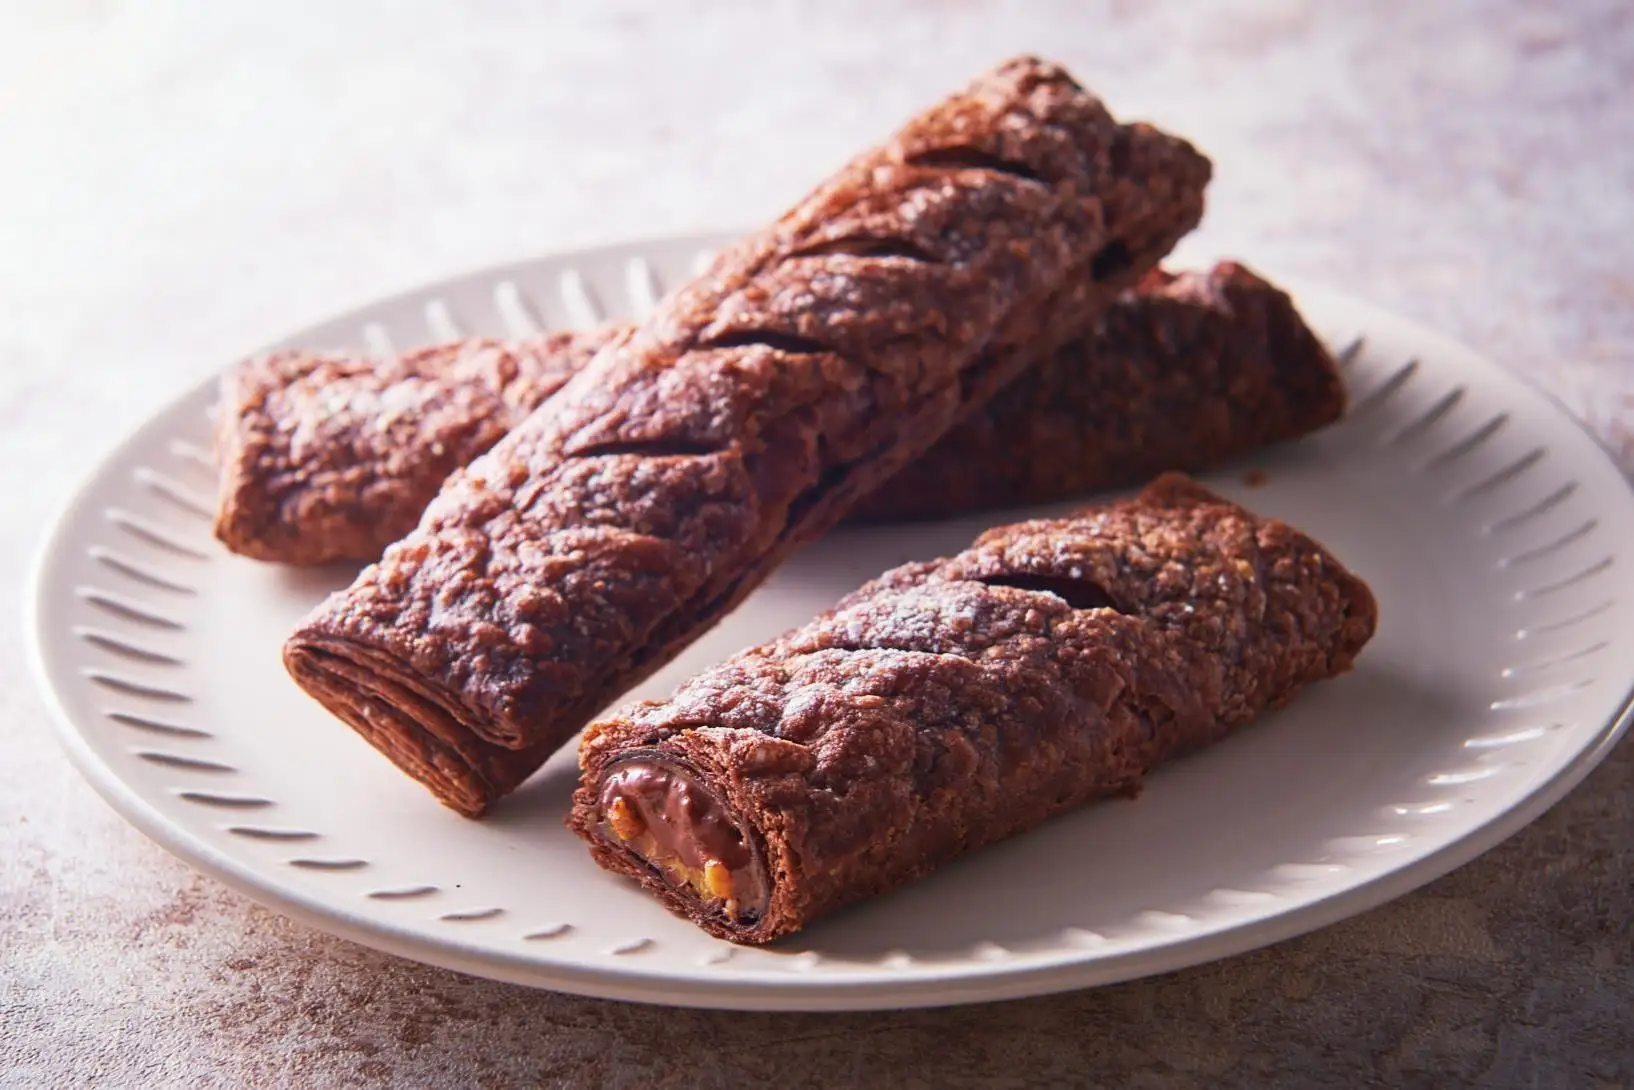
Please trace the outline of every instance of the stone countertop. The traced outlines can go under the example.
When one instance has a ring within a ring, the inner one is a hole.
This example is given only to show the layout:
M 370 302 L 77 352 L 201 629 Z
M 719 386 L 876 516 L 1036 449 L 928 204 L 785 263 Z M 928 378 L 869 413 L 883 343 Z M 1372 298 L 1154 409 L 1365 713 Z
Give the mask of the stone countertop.
M 397 289 L 509 258 L 615 239 L 743 224 L 774 213 L 850 151 L 1005 54 L 1038 50 L 1066 62 L 1124 115 L 1144 115 L 1193 138 L 1218 164 L 1208 221 L 1184 252 L 1235 254 L 1275 271 L 1315 277 L 1427 322 L 1529 375 L 1586 417 L 1630 461 L 1634 449 L 1634 8 L 1620 0 L 1335 4 L 1278 2 L 826 4 L 179 3 L 0 3 L 0 448 L 5 610 L 20 614 L 27 561 L 49 516 L 117 434 L 212 369 L 293 327 Z M 1094 992 L 954 1010 L 830 1017 L 673 1011 L 533 992 L 395 960 L 291 923 L 190 871 L 116 818 L 56 750 L 15 623 L 0 628 L 0 1085 L 540 1085 L 676 1086 L 809 1085 L 1440 1086 L 1612 1087 L 1634 1085 L 1634 748 L 1627 742 L 1563 804 L 1497 850 L 1413 895 L 1317 934 L 1219 964 Z

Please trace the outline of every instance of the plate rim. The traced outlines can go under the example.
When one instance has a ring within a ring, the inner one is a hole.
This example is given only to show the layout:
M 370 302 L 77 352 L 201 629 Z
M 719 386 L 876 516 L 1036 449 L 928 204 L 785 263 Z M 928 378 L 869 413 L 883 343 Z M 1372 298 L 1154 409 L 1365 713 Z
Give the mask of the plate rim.
M 113 457 L 220 379 L 220 367 L 187 384 L 113 439 L 55 509 L 28 568 L 22 619 L 29 666 L 57 740 L 77 770 L 115 811 L 165 850 L 265 907 L 333 935 L 394 956 L 505 982 L 600 998 L 696 1008 L 807 1011 L 935 1007 L 1036 996 L 1111 984 L 1229 958 L 1316 930 L 1400 897 L 1484 854 L 1536 820 L 1569 794 L 1602 762 L 1634 722 L 1634 676 L 1612 715 L 1551 775 L 1487 820 L 1438 848 L 1363 882 L 1257 920 L 1210 928 L 1125 953 L 1056 958 L 1044 964 L 958 963 L 896 981 L 795 975 L 775 982 L 658 972 L 635 965 L 593 966 L 511 955 L 452 938 L 430 941 L 409 929 L 337 906 L 309 904 L 298 891 L 278 885 L 265 870 L 239 862 L 161 812 L 107 763 L 76 724 L 51 678 L 44 631 L 50 571 L 90 484 L 104 475 Z M 1548 406 L 1550 413 L 1588 439 L 1634 500 L 1634 478 L 1604 441 L 1548 389 L 1476 349 L 1368 299 L 1300 277 L 1278 275 L 1274 281 L 1298 301 L 1314 294 L 1378 316 L 1406 332 L 1482 362 Z M 268 347 L 298 340 L 359 310 L 403 303 L 456 283 L 502 279 L 543 263 L 567 263 L 656 246 L 719 246 L 725 234 L 686 232 L 550 252 L 432 280 L 307 324 Z

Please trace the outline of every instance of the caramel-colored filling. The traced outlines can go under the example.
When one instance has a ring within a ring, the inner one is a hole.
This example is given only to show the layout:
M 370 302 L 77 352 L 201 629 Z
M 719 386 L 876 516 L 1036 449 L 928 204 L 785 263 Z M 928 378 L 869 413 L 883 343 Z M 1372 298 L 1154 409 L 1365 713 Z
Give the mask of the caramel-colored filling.
M 745 829 L 725 805 L 694 773 L 673 760 L 654 755 L 630 758 L 616 764 L 603 779 L 600 800 L 603 834 L 656 870 L 675 888 L 688 890 L 703 906 L 738 923 L 751 923 L 763 916 L 769 897 L 764 869 Z

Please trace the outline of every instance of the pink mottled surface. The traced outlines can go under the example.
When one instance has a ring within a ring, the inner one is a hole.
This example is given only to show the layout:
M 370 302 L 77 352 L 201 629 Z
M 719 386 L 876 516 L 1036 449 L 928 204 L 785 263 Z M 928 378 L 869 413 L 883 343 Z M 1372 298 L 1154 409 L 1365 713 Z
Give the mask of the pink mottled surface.
M 1581 413 L 1634 465 L 1634 14 L 1625 0 L 1327 3 L 971 3 L 749 5 L 111 4 L 0 5 L 0 440 L 6 608 L 19 612 L 27 558 L 50 514 L 108 441 L 182 387 L 288 328 L 395 289 L 506 258 L 611 239 L 740 224 L 772 214 L 851 150 L 1002 55 L 1029 48 L 1060 57 L 1125 113 L 1143 114 L 1198 140 L 1219 166 L 1210 214 L 1189 255 L 1237 254 L 1270 271 L 1315 277 L 1428 322 L 1527 374 Z M 1499 849 L 1417 894 L 1318 934 L 1219 965 L 1100 991 L 972 1009 L 858 1017 L 682 1013 L 530 992 L 396 961 L 282 920 L 188 870 L 123 824 L 70 769 L 49 736 L 16 623 L 0 630 L 0 1085 L 567 1085 L 736 1087 L 775 1077 L 784 1085 L 1356 1086 L 1364 1084 L 1607 1087 L 1634 1085 L 1634 746 L 1625 743 L 1569 800 Z

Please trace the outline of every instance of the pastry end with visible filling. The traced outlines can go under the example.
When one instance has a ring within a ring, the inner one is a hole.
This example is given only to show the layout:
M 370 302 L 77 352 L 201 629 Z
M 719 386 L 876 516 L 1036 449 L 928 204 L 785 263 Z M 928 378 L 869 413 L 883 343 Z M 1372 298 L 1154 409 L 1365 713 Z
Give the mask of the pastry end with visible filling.
M 764 864 L 749 832 L 722 799 L 681 763 L 657 754 L 642 754 L 616 762 L 603 778 L 598 797 L 601 835 L 648 866 L 682 895 L 694 897 L 702 908 L 739 926 L 751 926 L 762 918 L 768 906 L 770 892 Z

